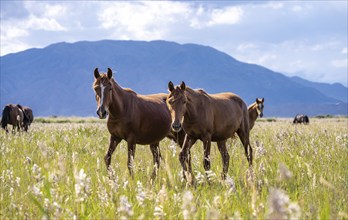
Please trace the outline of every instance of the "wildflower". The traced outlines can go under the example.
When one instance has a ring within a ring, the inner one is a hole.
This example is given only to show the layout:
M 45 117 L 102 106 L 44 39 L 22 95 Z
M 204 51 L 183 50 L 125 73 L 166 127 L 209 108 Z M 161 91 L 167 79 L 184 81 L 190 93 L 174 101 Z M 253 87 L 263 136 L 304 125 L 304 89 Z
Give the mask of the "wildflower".
M 121 214 L 121 218 L 123 219 L 127 219 L 127 218 L 132 216 L 133 214 L 132 206 L 129 202 L 127 197 L 123 195 L 121 196 L 120 197 L 120 204 L 118 208 L 118 212 Z
M 90 177 L 86 177 L 88 176 L 85 174 L 83 169 L 81 169 L 78 174 L 75 171 L 75 186 L 76 200 L 82 202 L 86 200 L 91 193 L 90 184 Z
M 194 215 L 196 211 L 196 207 L 194 203 L 194 198 L 193 194 L 189 191 L 186 191 L 183 196 L 182 201 L 182 211 L 183 217 L 185 220 L 188 219 L 193 219 L 193 215 Z
M 196 176 L 195 177 L 197 181 L 198 184 L 200 184 L 204 183 L 205 179 L 204 175 L 202 175 L 202 173 L 198 171 L 196 171 Z
M 32 191 L 35 196 L 42 196 L 42 193 L 39 187 L 35 185 L 32 186 Z
M 281 163 L 280 162 L 278 171 L 280 175 L 280 177 L 279 175 L 280 180 L 288 180 L 292 177 L 292 173 L 285 164 Z
M 176 153 L 176 143 L 173 141 L 172 140 L 169 146 L 169 150 L 170 149 L 172 153 L 172 157 L 175 157 Z
M 229 194 L 237 192 L 236 191 L 236 186 L 234 180 L 234 178 L 229 176 L 228 175 L 225 181 L 225 182 L 229 188 L 228 192 Z
M 166 215 L 163 209 L 163 205 L 167 198 L 167 194 L 165 186 L 165 184 L 163 184 L 161 189 L 158 194 L 156 198 L 156 204 L 155 208 L 154 213 L 155 216 L 163 218 Z
M 283 191 L 279 189 L 271 189 L 271 191 L 268 199 L 268 203 L 269 209 L 268 218 L 273 219 L 295 218 L 300 218 L 301 213 L 298 204 L 294 202 L 291 203 L 288 195 Z
M 139 181 L 137 181 L 137 193 L 136 197 L 138 202 L 140 206 L 143 206 L 143 203 L 146 197 L 146 194 L 143 187 L 141 182 Z
M 264 146 L 262 142 L 260 145 L 259 141 L 256 141 L 256 151 L 255 158 L 258 158 L 265 155 L 267 152 L 267 151 Z
M 20 187 L 20 179 L 21 181 L 20 177 L 16 177 L 16 181 L 17 187 Z
M 32 168 L 32 171 L 34 179 L 39 182 L 42 180 L 41 173 L 41 168 L 36 164 L 34 164 Z

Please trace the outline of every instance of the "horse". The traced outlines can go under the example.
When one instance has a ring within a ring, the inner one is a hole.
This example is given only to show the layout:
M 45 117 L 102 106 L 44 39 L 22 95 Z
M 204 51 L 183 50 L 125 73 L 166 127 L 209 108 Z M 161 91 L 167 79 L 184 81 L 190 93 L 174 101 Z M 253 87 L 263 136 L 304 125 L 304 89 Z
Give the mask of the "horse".
M 249 127 L 250 131 L 252 129 L 257 118 L 259 115 L 262 119 L 263 115 L 264 101 L 264 98 L 261 99 L 257 98 L 256 97 L 256 101 L 250 105 L 249 105 L 248 109 L 249 119 Z
M 26 131 L 27 133 L 28 129 L 33 121 L 34 117 L 33 114 L 32 109 L 26 106 L 23 106 L 19 104 L 17 104 L 17 107 L 21 109 L 23 111 L 24 119 L 23 117 L 23 122 L 22 126 L 25 132 Z
M 97 105 L 97 114 L 100 119 L 104 119 L 108 114 L 107 127 L 110 134 L 110 139 L 108 151 L 104 158 L 108 171 L 111 163 L 111 157 L 117 146 L 123 140 L 127 141 L 128 153 L 128 159 L 127 163 L 129 172 L 132 177 L 134 176 L 133 171 L 133 162 L 136 148 L 136 144 L 149 145 L 153 155 L 154 167 L 152 178 L 155 178 L 159 167 L 161 157 L 159 143 L 170 132 L 171 118 L 169 110 L 160 95 L 156 94 L 150 95 L 140 95 L 130 89 L 124 89 L 114 80 L 112 71 L 109 67 L 106 74 L 104 73 L 100 74 L 97 67 L 94 71 L 94 79 L 93 88 L 95 92 Z
M 9 104 L 5 106 L 2 113 L 1 126 L 4 129 L 8 132 L 8 127 L 7 129 L 8 124 L 12 125 L 12 133 L 14 133 L 16 128 L 17 128 L 18 132 L 22 129 L 22 125 L 24 116 L 23 112 L 17 105 Z
M 299 114 L 297 114 L 294 119 L 293 122 L 293 124 L 302 123 L 307 124 L 309 123 L 309 119 L 307 115 Z
M 185 142 L 179 155 L 179 159 L 186 177 L 190 177 L 194 180 L 191 166 L 190 157 L 190 149 L 198 139 L 202 141 L 204 146 L 204 155 L 203 164 L 206 171 L 210 170 L 210 156 L 211 142 L 217 142 L 218 148 L 222 157 L 223 165 L 223 170 L 221 176 L 225 180 L 228 170 L 230 157 L 227 150 L 226 145 L 227 138 L 233 137 L 236 131 L 244 147 L 249 166 L 252 166 L 252 149 L 250 145 L 249 134 L 249 119 L 247 107 L 243 100 L 237 94 L 229 93 L 209 94 L 202 90 L 194 90 L 186 86 L 183 81 L 180 86 L 175 87 L 171 81 L 168 84 L 169 93 L 167 99 L 167 105 L 171 113 L 172 121 L 172 130 L 179 133 L 182 129 L 186 132 Z

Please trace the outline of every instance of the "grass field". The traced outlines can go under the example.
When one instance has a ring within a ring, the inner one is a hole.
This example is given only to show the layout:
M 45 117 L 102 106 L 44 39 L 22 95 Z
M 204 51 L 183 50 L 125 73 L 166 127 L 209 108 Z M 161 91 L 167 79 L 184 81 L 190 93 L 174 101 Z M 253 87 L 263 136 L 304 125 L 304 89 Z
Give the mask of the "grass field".
M 90 119 L 48 119 L 42 118 L 33 123 L 28 133 L 14 134 L 6 134 L 4 130 L 0 131 L 1 183 L 0 198 L 1 208 L 0 219 L 151 219 L 251 219 L 280 218 L 348 219 L 348 118 L 312 119 L 309 125 L 291 125 L 291 119 L 258 120 L 251 132 L 251 141 L 254 151 L 254 165 L 250 170 L 239 139 L 228 140 L 228 148 L 231 158 L 227 181 L 219 179 L 222 168 L 221 157 L 214 142 L 212 148 L 211 157 L 212 171 L 205 174 L 203 167 L 203 151 L 200 141 L 192 148 L 192 162 L 197 182 L 197 186 L 188 186 L 182 177 L 182 172 L 178 157 L 180 149 L 167 138 L 160 143 L 163 158 L 157 178 L 152 183 L 151 176 L 153 166 L 152 155 L 148 146 L 138 145 L 135 154 L 135 179 L 130 178 L 127 167 L 127 149 L 125 141 L 120 143 L 112 157 L 112 172 L 107 172 L 103 159 L 108 147 L 109 135 L 104 121 Z

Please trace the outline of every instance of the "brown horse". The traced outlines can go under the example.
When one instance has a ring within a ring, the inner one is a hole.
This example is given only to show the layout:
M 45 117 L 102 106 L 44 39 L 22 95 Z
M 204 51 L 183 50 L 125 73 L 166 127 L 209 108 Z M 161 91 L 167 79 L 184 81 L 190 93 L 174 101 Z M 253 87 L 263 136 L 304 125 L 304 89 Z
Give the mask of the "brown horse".
M 111 134 L 109 148 L 105 158 L 106 167 L 109 168 L 111 161 L 111 157 L 118 144 L 123 140 L 127 141 L 128 149 L 128 160 L 127 164 L 131 176 L 133 176 L 133 163 L 135 152 L 136 144 L 149 145 L 152 153 L 155 166 L 152 177 L 155 178 L 159 165 L 161 156 L 160 154 L 159 143 L 170 131 L 171 118 L 169 110 L 160 95 L 156 94 L 152 95 L 140 95 L 129 89 L 124 89 L 118 85 L 112 77 L 112 71 L 109 67 L 107 74 L 100 74 L 97 67 L 94 72 L 95 79 L 93 86 L 96 95 L 97 107 L 97 113 L 100 119 L 104 119 L 108 113 L 107 127 L 110 134 Z
M 17 105 L 9 104 L 5 106 L 2 113 L 1 126 L 4 129 L 8 132 L 8 127 L 7 129 L 8 124 L 12 125 L 12 132 L 14 133 L 16 126 L 18 131 L 19 131 L 22 129 L 22 125 L 24 116 L 23 112 Z
M 21 109 L 23 111 L 23 115 L 24 115 L 22 127 L 23 127 L 24 131 L 28 131 L 28 129 L 33 121 L 34 117 L 33 114 L 32 109 L 26 106 L 24 106 L 17 104 L 17 107 Z
M 217 142 L 218 148 L 221 154 L 223 162 L 223 166 L 222 179 L 226 178 L 229 164 L 229 155 L 226 146 L 226 142 L 228 138 L 233 137 L 236 131 L 244 147 L 246 156 L 250 167 L 252 164 L 252 149 L 249 142 L 249 120 L 247 106 L 240 97 L 232 93 L 207 94 L 204 90 L 194 90 L 186 86 L 183 81 L 180 86 L 174 87 L 173 83 L 169 82 L 168 87 L 170 92 L 167 99 L 167 104 L 172 116 L 172 129 L 177 132 L 183 128 L 186 133 L 185 143 L 180 153 L 179 158 L 186 176 L 188 171 L 193 178 L 189 156 L 192 145 L 199 139 L 203 142 L 204 148 L 204 158 L 203 163 L 206 171 L 210 170 L 210 155 L 211 141 Z
M 256 101 L 250 105 L 249 105 L 248 109 L 249 119 L 249 126 L 250 130 L 252 129 L 257 118 L 259 115 L 262 119 L 263 115 L 264 101 L 264 98 L 261 99 L 257 98 L 256 97 Z

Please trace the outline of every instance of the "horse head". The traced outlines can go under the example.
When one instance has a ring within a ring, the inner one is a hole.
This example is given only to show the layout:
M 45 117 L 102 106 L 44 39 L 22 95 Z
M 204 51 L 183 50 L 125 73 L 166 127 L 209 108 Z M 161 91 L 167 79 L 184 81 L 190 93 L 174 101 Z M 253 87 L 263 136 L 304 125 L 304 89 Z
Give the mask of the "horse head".
M 258 112 L 260 117 L 262 118 L 263 116 L 264 102 L 264 98 L 261 99 L 257 98 L 256 97 L 257 108 L 257 112 Z
M 97 67 L 94 72 L 95 82 L 94 80 L 93 88 L 95 92 L 95 94 L 97 105 L 97 110 L 96 112 L 100 119 L 103 119 L 107 117 L 110 102 L 112 94 L 112 84 L 111 80 L 112 76 L 112 71 L 109 67 L 107 73 L 105 73 L 100 74 Z
M 167 98 L 167 105 L 170 111 L 172 119 L 172 123 L 171 127 L 174 132 L 180 132 L 182 128 L 182 124 L 184 117 L 185 112 L 186 114 L 186 104 L 188 99 L 187 98 L 185 92 L 186 86 L 184 82 L 182 82 L 180 86 L 178 86 L 174 87 L 173 83 L 170 81 L 168 84 L 169 94 Z

